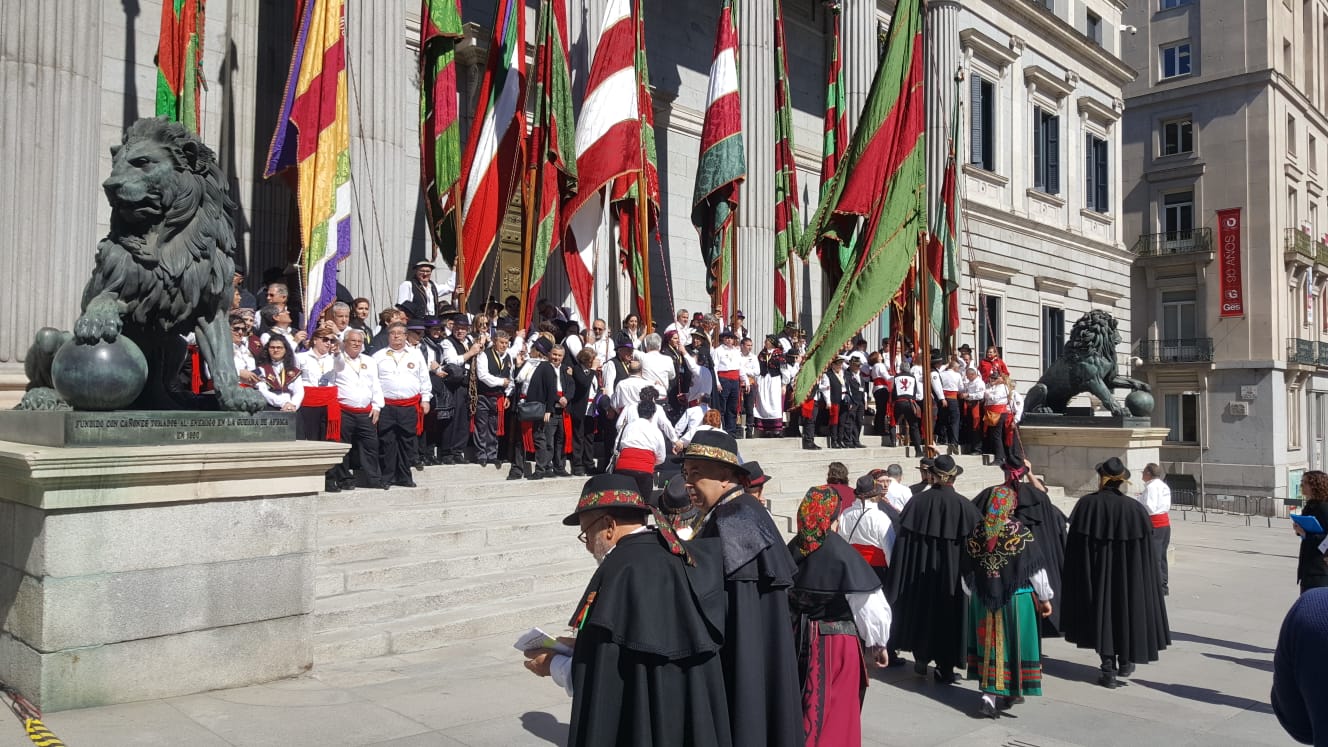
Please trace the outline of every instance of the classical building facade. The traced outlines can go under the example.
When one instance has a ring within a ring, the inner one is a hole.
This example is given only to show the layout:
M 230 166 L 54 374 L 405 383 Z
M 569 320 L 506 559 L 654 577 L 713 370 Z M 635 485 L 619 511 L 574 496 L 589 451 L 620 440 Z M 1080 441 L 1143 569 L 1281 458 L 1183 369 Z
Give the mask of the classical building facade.
M 1149 0 L 1125 11 L 1124 57 L 1141 75 L 1126 88 L 1125 159 L 1127 237 L 1135 256 L 1132 283 L 1136 352 L 1156 393 L 1155 424 L 1172 429 L 1162 453 L 1176 487 L 1203 489 L 1211 503 L 1245 495 L 1292 497 L 1304 469 L 1323 469 L 1328 418 L 1328 317 L 1325 312 L 1328 265 L 1323 177 L 1328 164 L 1328 56 L 1328 5 L 1316 0 L 1265 0 L 1217 13 L 1207 0 Z M 1239 266 L 1219 245 L 1218 210 L 1241 209 Z
M 961 191 L 965 220 L 961 242 L 963 342 L 1000 344 L 1023 387 L 1032 383 L 1080 313 L 1099 306 L 1115 312 L 1129 337 L 1129 297 L 1121 281 L 1130 267 L 1120 215 L 1120 118 L 1122 87 L 1133 73 L 1119 59 L 1116 33 L 1123 6 L 1113 0 L 980 0 L 934 0 L 928 4 L 931 41 L 928 69 L 936 83 L 931 109 L 933 195 L 938 189 L 952 110 L 954 77 L 959 73 Z M 11 166 L 0 178 L 0 231 L 15 249 L 0 253 L 0 273 L 10 281 L 0 324 L 0 400 L 11 401 L 23 384 L 22 358 L 35 328 L 71 325 L 109 212 L 97 186 L 110 170 L 109 149 L 127 122 L 152 113 L 160 1 L 93 0 L 74 7 L 20 2 L 0 33 L 0 93 L 5 97 L 0 152 Z M 431 254 L 418 195 L 418 0 L 347 0 L 347 72 L 350 85 L 353 251 L 339 278 L 349 292 L 386 307 L 414 259 Z M 239 207 L 236 224 L 251 287 L 268 268 L 287 269 L 296 257 L 293 197 L 285 182 L 260 178 L 289 63 L 295 0 L 209 0 L 204 55 L 203 139 L 217 149 Z M 653 309 L 660 318 L 674 308 L 703 309 L 709 305 L 696 232 L 690 222 L 691 198 L 718 4 L 712 0 L 646 0 L 647 38 L 663 196 L 660 230 L 663 246 L 652 251 Z M 834 15 L 821 0 L 783 0 L 804 218 L 816 209 L 830 23 L 841 23 L 850 128 L 866 100 L 893 1 L 850 0 Z M 744 124 L 749 173 L 740 210 L 738 300 L 753 332 L 766 332 L 773 320 L 773 2 L 739 0 Z M 570 47 L 578 104 L 606 0 L 570 0 Z M 468 37 L 459 56 L 467 94 L 478 82 L 493 11 L 493 0 L 464 0 Z M 521 236 L 514 224 L 472 297 L 503 296 L 520 286 L 512 271 Z M 797 276 L 801 323 L 815 325 L 825 292 L 815 258 Z M 527 2 L 532 35 L 536 2 Z

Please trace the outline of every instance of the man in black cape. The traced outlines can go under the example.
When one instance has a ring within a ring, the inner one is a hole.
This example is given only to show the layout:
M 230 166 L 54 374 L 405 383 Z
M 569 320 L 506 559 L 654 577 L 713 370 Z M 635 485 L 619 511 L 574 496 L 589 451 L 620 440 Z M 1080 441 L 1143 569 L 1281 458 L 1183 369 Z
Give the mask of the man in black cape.
M 587 480 L 575 511 L 562 522 L 582 529 L 580 538 L 600 563 L 569 624 L 578 631 L 575 639 L 559 639 L 574 646 L 571 658 L 544 648 L 527 652 L 527 668 L 541 676 L 551 676 L 573 695 L 568 745 L 686 745 L 730 746 L 731 732 L 720 651 L 723 638 L 725 596 L 721 554 L 716 541 L 699 541 L 684 547 L 668 525 L 637 493 L 635 479 L 607 473 Z M 653 528 L 644 523 L 653 513 L 657 523 Z
M 775 524 L 759 501 L 744 490 L 749 474 L 739 458 L 735 439 L 723 431 L 700 431 L 679 458 L 682 462 L 684 479 L 702 513 L 699 538 L 718 538 L 722 550 L 728 606 L 722 655 L 733 744 L 778 747 L 804 747 L 801 693 L 787 597 L 796 569 Z
M 1033 473 L 1032 466 L 1025 458 L 1021 463 L 1009 454 L 1002 467 L 1009 485 L 1016 487 L 1020 521 L 1031 530 L 1038 549 L 1041 564 L 1055 598 L 1059 600 L 1062 590 L 1062 569 L 1064 564 L 1066 537 L 1066 518 L 1062 511 L 1052 503 L 1041 480 Z M 1042 636 L 1047 637 L 1060 636 L 1060 604 L 1055 604 L 1051 616 L 1041 618 Z M 972 500 L 978 508 L 988 505 L 991 493 L 998 485 L 984 489 Z
M 1114 457 L 1097 466 L 1101 489 L 1080 499 L 1071 513 L 1064 565 L 1061 626 L 1067 640 L 1082 648 L 1093 648 L 1101 657 L 1099 684 L 1110 689 L 1118 686 L 1117 677 L 1129 677 L 1138 663 L 1154 662 L 1170 642 L 1168 622 L 1152 540 L 1152 525 L 1147 509 L 1121 490 L 1130 473 L 1119 459 Z
M 958 680 L 953 668 L 963 660 L 966 628 L 966 599 L 961 583 L 961 561 L 968 536 L 982 517 L 973 503 L 953 489 L 953 482 L 964 471 L 949 455 L 935 457 L 932 467 L 933 486 L 915 495 L 906 505 L 901 514 L 892 563 L 894 571 L 889 580 L 895 589 L 887 591 L 886 597 L 895 599 L 895 625 L 890 646 L 913 651 L 915 659 L 915 672 L 925 675 L 928 661 L 936 661 L 935 679 L 944 684 L 953 684 Z

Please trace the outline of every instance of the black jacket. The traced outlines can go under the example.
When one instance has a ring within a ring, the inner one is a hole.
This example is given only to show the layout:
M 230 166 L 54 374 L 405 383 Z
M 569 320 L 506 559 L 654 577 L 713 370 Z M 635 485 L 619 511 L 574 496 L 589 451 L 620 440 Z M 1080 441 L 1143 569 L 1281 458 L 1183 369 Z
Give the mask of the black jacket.
M 547 361 L 531 359 L 525 365 L 529 366 L 534 365 L 538 366 L 530 381 L 524 394 L 524 400 L 544 403 L 547 412 L 552 413 L 556 407 L 558 399 L 557 390 L 557 378 L 553 368 Z
M 595 375 L 593 371 L 578 364 L 572 364 L 564 369 L 564 382 L 571 382 L 571 392 L 566 394 L 568 402 L 567 410 L 572 417 L 582 417 L 587 413 L 589 397 L 595 383 Z

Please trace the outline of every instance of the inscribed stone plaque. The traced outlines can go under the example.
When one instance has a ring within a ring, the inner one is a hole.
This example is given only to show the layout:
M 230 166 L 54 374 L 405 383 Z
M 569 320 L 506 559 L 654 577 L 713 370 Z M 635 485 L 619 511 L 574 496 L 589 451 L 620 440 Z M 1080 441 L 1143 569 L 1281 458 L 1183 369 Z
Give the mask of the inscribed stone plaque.
M 295 413 L 268 411 L 256 413 L 192 411 L 152 411 L 136 410 L 109 412 L 56 411 L 0 411 L 0 440 L 35 445 L 70 447 L 167 445 L 196 443 L 203 444 L 291 441 L 295 439 Z

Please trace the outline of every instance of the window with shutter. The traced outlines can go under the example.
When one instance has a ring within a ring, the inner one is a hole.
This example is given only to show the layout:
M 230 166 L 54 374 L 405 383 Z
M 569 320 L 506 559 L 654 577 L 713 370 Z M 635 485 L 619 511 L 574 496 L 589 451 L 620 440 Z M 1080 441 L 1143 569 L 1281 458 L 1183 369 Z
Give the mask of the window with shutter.
M 1043 128 L 1046 141 L 1045 151 L 1046 155 L 1046 168 L 1045 191 L 1050 194 L 1059 194 L 1060 190 L 1059 169 L 1059 117 L 1054 115 L 1047 115 Z
M 1085 134 L 1085 202 L 1088 209 L 1103 213 L 1109 212 L 1108 157 L 1107 141 L 1090 134 Z

